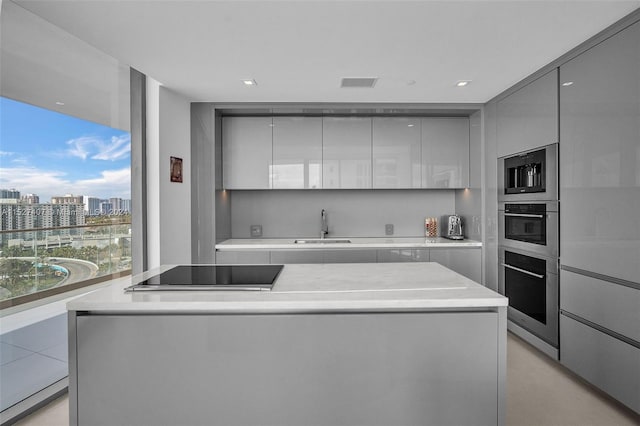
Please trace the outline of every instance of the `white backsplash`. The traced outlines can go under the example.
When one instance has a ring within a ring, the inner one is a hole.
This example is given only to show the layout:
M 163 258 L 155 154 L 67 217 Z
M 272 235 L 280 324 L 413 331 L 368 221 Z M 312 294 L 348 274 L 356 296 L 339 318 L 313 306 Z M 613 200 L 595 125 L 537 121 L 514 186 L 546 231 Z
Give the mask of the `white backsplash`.
M 332 190 L 230 191 L 231 207 L 231 238 L 250 238 L 250 225 L 262 225 L 263 238 L 312 237 L 319 237 L 321 222 L 321 212 L 324 208 L 328 214 L 329 237 L 385 237 L 385 224 L 394 224 L 394 237 L 416 237 L 424 235 L 424 218 L 455 213 L 455 190 Z

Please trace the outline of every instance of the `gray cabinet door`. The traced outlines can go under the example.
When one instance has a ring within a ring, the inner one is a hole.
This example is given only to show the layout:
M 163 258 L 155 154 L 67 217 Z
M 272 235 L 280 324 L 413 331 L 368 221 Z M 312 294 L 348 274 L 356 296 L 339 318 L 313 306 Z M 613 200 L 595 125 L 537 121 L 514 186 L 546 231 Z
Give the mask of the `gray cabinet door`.
M 292 250 L 275 250 L 271 251 L 271 264 L 286 264 L 323 263 L 323 255 L 322 250 L 318 249 L 305 250 L 303 249 L 296 249 Z
M 318 189 L 322 187 L 322 117 L 273 117 L 273 152 L 272 185 L 273 189 Z
M 398 262 L 429 262 L 429 249 L 397 248 L 399 249 L 377 249 L 377 262 L 381 263 Z
M 516 153 L 558 142 L 558 82 L 557 71 L 555 69 L 525 86 L 503 99 L 497 102 L 497 145 L 498 157 Z
M 640 358 L 640 349 L 597 330 L 564 315 L 560 315 L 560 357 L 561 363 L 574 372 L 631 408 L 640 414 Z
M 270 252 L 267 250 L 256 250 L 254 251 L 216 251 L 216 264 L 270 264 Z
M 569 312 L 605 328 L 637 341 L 640 342 L 640 290 L 567 271 L 560 270 L 560 306 L 562 310 Z
M 372 119 L 368 117 L 324 117 L 322 133 L 323 165 L 323 189 L 368 189 L 372 187 Z
M 323 259 L 324 263 L 375 263 L 377 258 L 375 249 L 336 249 L 334 250 L 323 250 Z
M 561 132 L 560 155 L 560 202 L 561 262 L 565 265 L 634 282 L 640 283 L 640 227 L 637 222 L 640 217 L 640 83 L 640 23 L 636 23 L 561 66 L 560 71 L 561 87 L 560 96 Z
M 469 118 L 422 118 L 422 187 L 427 188 L 464 188 L 469 186 Z M 479 157 L 476 161 L 480 161 Z
M 430 250 L 430 261 L 439 263 L 444 266 L 456 272 L 469 278 L 478 283 L 482 283 L 481 248 L 434 248 Z
M 421 188 L 421 149 L 420 118 L 393 117 L 373 117 L 373 188 Z
M 300 263 L 376 263 L 376 250 L 358 249 L 311 249 L 309 250 L 299 249 L 297 250 L 275 250 L 271 252 L 271 263 L 275 264 Z
M 271 185 L 272 145 L 272 117 L 222 117 L 223 180 L 225 189 L 269 189 Z

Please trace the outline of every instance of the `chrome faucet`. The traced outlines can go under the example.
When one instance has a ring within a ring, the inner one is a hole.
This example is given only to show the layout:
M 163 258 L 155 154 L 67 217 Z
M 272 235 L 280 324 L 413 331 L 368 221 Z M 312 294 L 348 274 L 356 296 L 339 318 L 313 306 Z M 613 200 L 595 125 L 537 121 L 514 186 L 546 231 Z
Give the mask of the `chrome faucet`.
M 322 208 L 321 215 L 321 225 L 320 238 L 323 239 L 325 238 L 329 231 L 328 230 L 327 216 L 326 211 Z

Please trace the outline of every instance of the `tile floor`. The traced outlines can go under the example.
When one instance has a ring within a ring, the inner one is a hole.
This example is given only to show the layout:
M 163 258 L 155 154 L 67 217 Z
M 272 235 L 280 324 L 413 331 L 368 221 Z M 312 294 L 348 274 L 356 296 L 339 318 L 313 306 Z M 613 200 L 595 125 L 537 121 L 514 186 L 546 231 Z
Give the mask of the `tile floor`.
M 640 417 L 616 403 L 598 391 L 587 385 L 553 361 L 514 335 L 509 334 L 508 340 L 507 405 L 507 425 L 548 426 L 613 426 L 640 425 Z M 64 395 L 16 424 L 18 426 L 68 426 L 68 396 Z
M 0 412 L 40 390 L 66 377 L 68 373 L 67 338 L 67 317 L 65 313 L 0 335 L 0 375 L 2 379 L 0 383 Z

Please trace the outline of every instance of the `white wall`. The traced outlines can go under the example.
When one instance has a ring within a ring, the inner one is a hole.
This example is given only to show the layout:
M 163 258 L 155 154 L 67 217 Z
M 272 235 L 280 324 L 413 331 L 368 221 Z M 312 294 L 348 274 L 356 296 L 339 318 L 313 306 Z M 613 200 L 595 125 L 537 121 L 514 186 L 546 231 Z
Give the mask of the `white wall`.
M 147 77 L 147 245 L 148 269 L 165 264 L 191 263 L 191 162 L 190 131 L 190 100 L 160 85 L 157 81 Z M 179 183 L 170 181 L 170 156 L 183 158 L 183 182 Z
M 160 143 L 159 174 L 161 194 L 161 255 L 160 259 L 162 264 L 181 263 L 191 263 L 191 169 L 190 100 L 168 89 L 160 87 Z M 183 183 L 170 182 L 170 156 L 183 158 Z
M 147 184 L 147 268 L 152 268 L 160 265 L 160 231 L 161 227 L 160 208 L 160 189 L 159 172 L 160 140 L 159 136 L 160 132 L 160 83 L 147 76 L 146 81 L 146 137 L 147 141 L 146 152 Z

